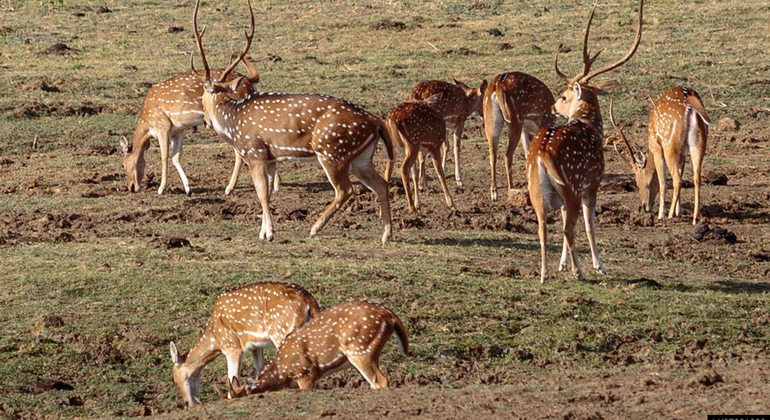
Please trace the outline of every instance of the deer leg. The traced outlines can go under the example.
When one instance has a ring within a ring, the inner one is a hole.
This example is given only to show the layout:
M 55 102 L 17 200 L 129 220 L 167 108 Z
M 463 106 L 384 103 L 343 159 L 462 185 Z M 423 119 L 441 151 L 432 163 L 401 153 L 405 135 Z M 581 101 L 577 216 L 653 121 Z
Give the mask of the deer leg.
M 495 177 L 496 167 L 496 156 L 499 142 L 499 138 L 503 125 L 502 113 L 497 102 L 494 98 L 489 102 L 493 102 L 488 113 L 485 108 L 485 116 L 484 120 L 485 132 L 489 147 L 490 174 L 491 178 L 490 193 L 492 201 L 497 201 L 496 176 Z
M 261 347 L 255 347 L 252 351 L 254 362 L 254 367 L 253 378 L 257 378 L 264 368 L 264 349 Z
M 454 131 L 454 147 L 455 173 L 455 179 L 457 187 L 462 187 L 463 185 L 461 170 L 460 152 L 461 146 L 461 141 L 464 129 L 464 121 L 458 121 L 458 122 Z
M 420 191 L 424 190 L 426 186 L 426 179 L 425 158 L 424 153 L 420 152 L 418 154 L 418 160 L 419 170 L 417 176 Z
M 582 207 L 585 226 L 587 236 L 592 257 L 593 268 L 603 274 L 607 273 L 602 263 L 595 237 L 595 218 L 596 196 L 596 192 L 588 192 L 582 201 Z
M 565 269 L 567 260 L 568 252 L 568 244 L 565 235 L 563 241 L 563 245 L 562 252 L 558 269 L 559 273 Z M 563 229 L 563 231 L 566 230 L 566 224 L 567 216 L 565 207 L 562 207 L 561 210 Z
M 227 349 L 222 351 L 227 359 L 227 368 L 228 372 L 227 377 L 227 382 L 230 383 L 233 378 L 237 378 L 240 374 L 241 360 L 242 351 L 239 349 Z M 233 398 L 235 397 L 228 392 L 228 398 Z
M 354 159 L 351 166 L 354 175 L 368 188 L 375 193 L 380 203 L 380 207 L 384 226 L 384 230 L 382 238 L 382 244 L 388 242 L 392 235 L 392 226 L 388 184 L 379 174 L 376 170 L 372 162 L 372 156 L 374 149 L 373 145 L 369 151 L 366 151 Z
M 349 171 L 347 167 L 336 167 L 330 162 L 323 160 L 319 155 L 319 161 L 325 172 L 329 181 L 335 189 L 335 198 L 330 204 L 322 213 L 311 228 L 310 237 L 314 237 L 326 224 L 336 212 L 340 209 L 353 193 L 353 189 L 349 177 Z
M 673 218 L 675 214 L 678 214 L 677 209 L 681 191 L 681 172 L 678 167 L 679 165 L 680 159 L 675 157 L 666 156 L 666 166 L 672 170 L 670 170 L 673 186 L 673 193 L 672 202 L 669 209 L 668 218 Z
M 180 177 L 184 187 L 185 193 L 189 197 L 191 193 L 191 190 L 188 179 L 181 165 L 181 156 L 183 140 L 183 133 L 178 133 L 171 138 L 172 162 L 178 173 Z
M 270 194 L 270 186 L 268 179 L 266 168 L 266 164 L 262 162 L 258 162 L 250 164 L 250 171 L 258 196 L 262 209 L 263 214 L 262 221 L 262 226 L 260 232 L 260 239 L 265 239 L 268 241 L 272 241 L 274 236 L 273 227 L 269 206 Z
M 509 143 L 504 157 L 508 190 L 513 189 L 513 184 L 511 170 L 513 155 L 522 134 L 522 126 L 520 122 L 515 121 L 511 121 L 508 132 Z
M 691 155 L 693 167 L 694 196 L 694 206 L 693 225 L 697 224 L 697 222 L 700 216 L 700 198 L 701 176 L 701 170 L 704 154 L 702 148 L 696 148 L 691 151 Z
M 271 188 L 271 194 L 279 191 L 280 187 L 280 178 L 276 171 L 276 162 L 271 162 L 266 165 L 267 168 L 268 182 Z
M 446 158 L 448 154 L 448 147 L 449 149 L 448 141 L 446 141 L 442 144 L 441 151 L 441 159 L 442 169 L 445 169 L 446 162 Z
M 437 157 L 435 153 L 432 153 L 433 161 L 438 177 L 440 183 L 443 191 L 447 206 L 455 213 L 459 212 L 453 201 L 446 183 L 445 176 L 444 172 Z
M 565 200 L 566 214 L 567 217 L 565 223 L 564 235 L 568 245 L 568 249 L 571 261 L 572 273 L 579 279 L 584 279 L 585 277 L 575 251 L 575 239 L 576 223 L 579 213 L 579 205 L 571 204 L 574 200 Z
M 301 390 L 311 390 L 315 389 L 316 385 L 316 378 L 312 376 L 303 376 L 305 377 L 297 378 L 296 380 L 297 384 Z
M 377 365 L 376 361 L 372 360 L 371 356 L 348 356 L 348 359 L 351 363 L 367 381 L 372 389 L 387 388 L 388 382 Z M 437 155 L 436 159 L 440 165 L 440 159 Z
M 677 166 L 679 179 L 682 180 L 683 178 L 683 173 L 685 162 L 685 156 L 681 155 Z M 681 196 L 677 197 L 675 213 L 677 217 L 680 216 L 681 210 Z
M 161 159 L 161 180 L 158 192 L 159 195 L 165 191 L 167 184 L 168 159 L 169 143 L 169 136 L 168 129 L 163 128 L 156 131 L 159 144 Z
M 525 163 L 528 157 L 529 147 L 531 143 L 531 135 L 523 129 L 520 138 L 522 142 L 525 160 Z
M 419 195 L 420 189 L 418 184 L 420 179 L 419 175 L 419 171 L 416 165 L 412 165 L 411 170 L 411 179 L 413 184 L 414 194 L 413 201 L 415 210 L 419 211 L 420 207 L 420 202 Z M 425 159 L 424 155 L 420 152 L 420 166 L 422 166 Z
M 414 213 L 416 212 L 416 208 L 413 203 L 412 198 L 412 194 L 410 190 L 410 173 L 414 173 L 413 169 L 418 156 L 417 152 L 414 148 L 407 144 L 405 156 L 401 168 L 401 177 L 408 208 L 410 212 Z M 417 184 L 415 180 L 415 197 L 416 195 Z
M 225 190 L 225 195 L 229 195 L 233 190 L 236 187 L 239 175 L 243 160 L 241 156 L 236 148 L 233 148 L 234 152 L 235 158 L 234 166 L 231 177 Z
M 665 215 L 665 202 L 666 180 L 666 167 L 662 153 L 660 156 L 654 156 L 654 163 L 656 167 L 656 171 L 658 175 L 659 189 L 659 206 L 658 219 L 663 219 Z

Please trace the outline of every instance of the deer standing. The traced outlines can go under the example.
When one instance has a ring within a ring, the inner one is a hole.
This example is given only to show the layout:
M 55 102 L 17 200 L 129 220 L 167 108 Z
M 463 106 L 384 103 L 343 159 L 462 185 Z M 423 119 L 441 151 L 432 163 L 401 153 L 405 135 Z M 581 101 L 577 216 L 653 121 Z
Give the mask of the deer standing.
M 541 284 L 548 275 L 546 256 L 546 221 L 548 208 L 561 208 L 564 232 L 564 239 L 559 271 L 563 270 L 569 253 L 573 274 L 580 278 L 585 278 L 575 252 L 575 228 L 581 205 L 594 268 L 602 273 L 606 272 L 600 259 L 594 233 L 596 197 L 604 171 L 603 140 L 603 128 L 598 96 L 608 94 L 615 81 L 589 86 L 588 81 L 599 75 L 614 69 L 628 61 L 635 53 L 641 40 L 643 20 L 643 0 L 640 0 L 638 26 L 634 42 L 629 52 L 616 62 L 591 73 L 591 66 L 600 53 L 590 56 L 587 43 L 594 11 L 590 15 L 583 39 L 583 71 L 572 79 L 566 76 L 558 69 L 558 51 L 555 60 L 555 71 L 569 85 L 554 106 L 555 110 L 569 119 L 567 124 L 540 130 L 534 138 L 527 161 L 527 177 L 530 199 L 537 215 L 541 254 Z
M 227 358 L 228 382 L 239 376 L 242 353 L 251 351 L 254 357 L 255 369 L 258 374 L 264 367 L 263 348 L 272 345 L 278 349 L 287 335 L 319 313 L 318 303 L 307 291 L 295 284 L 275 282 L 260 282 L 232 289 L 218 296 L 214 304 L 213 312 L 202 333 L 188 353 L 180 354 L 174 342 L 170 342 L 170 351 L 173 364 L 173 379 L 180 389 L 186 407 L 196 406 L 202 368 L 216 359 L 221 353 Z
M 137 121 L 132 143 L 121 135 L 120 143 L 122 154 L 122 163 L 127 175 L 129 192 L 138 192 L 141 188 L 145 170 L 144 154 L 150 144 L 150 138 L 154 137 L 158 140 L 161 154 L 161 181 L 157 194 L 163 194 L 167 185 L 169 141 L 170 142 L 172 161 L 182 181 L 186 195 L 190 195 L 191 191 L 188 179 L 181 165 L 183 134 L 186 129 L 204 124 L 204 113 L 201 101 L 203 90 L 203 83 L 194 69 L 152 86 L 145 100 Z M 236 185 L 242 161 L 236 150 L 234 168 L 225 192 L 227 196 Z M 243 62 L 252 74 L 249 78 L 250 83 L 256 84 L 260 78 L 255 68 L 244 58 Z M 221 75 L 223 69 L 213 69 L 212 74 Z M 241 76 L 237 74 L 229 75 L 228 81 Z M 277 177 L 273 189 L 278 190 L 279 182 Z
M 246 44 L 242 52 L 222 73 L 218 79 L 212 79 L 201 41 L 201 34 L 196 27 L 200 0 L 197 0 L 193 20 L 196 41 L 205 69 L 202 101 L 206 120 L 224 140 L 234 147 L 249 166 L 263 212 L 260 239 L 273 239 L 273 226 L 269 207 L 270 191 L 268 187 L 274 174 L 276 161 L 294 159 L 310 159 L 319 161 L 335 191 L 335 198 L 313 225 L 310 236 L 315 236 L 352 195 L 353 191 L 349 175 L 351 171 L 366 186 L 377 195 L 385 227 L 381 242 L 386 243 L 392 234 L 388 185 L 373 167 L 372 158 L 378 138 L 382 137 L 390 160 L 394 158 L 391 139 L 382 120 L 344 100 L 317 94 L 254 93 L 247 78 L 240 77 L 228 82 L 226 78 L 248 51 L 254 35 L 255 25 L 253 10 L 249 1 L 251 27 L 246 36 Z
M 400 148 L 405 150 L 405 155 L 401 169 L 401 178 L 404 188 L 408 207 L 411 212 L 416 212 L 420 207 L 417 169 L 415 163 L 419 153 L 425 151 L 432 157 L 446 201 L 448 207 L 456 212 L 457 209 L 454 204 L 446 183 L 443 169 L 440 159 L 442 145 L 446 145 L 446 126 L 443 116 L 432 108 L 441 98 L 444 94 L 440 93 L 423 100 L 412 100 L 400 104 L 390 111 L 387 117 L 387 123 L 391 137 Z M 386 167 L 385 180 L 389 182 L 394 162 L 389 161 Z M 414 185 L 414 198 L 412 201 L 409 185 L 410 171 Z
M 284 343 L 255 380 L 249 380 L 249 384 L 241 386 L 234 380 L 229 383 L 230 395 L 239 396 L 283 389 L 295 383 L 302 389 L 315 389 L 317 381 L 326 375 L 352 367 L 356 368 L 367 381 L 372 389 L 388 388 L 388 381 L 380 369 L 379 360 L 383 348 L 395 331 L 400 352 L 404 356 L 408 356 L 408 340 L 405 328 L 398 316 L 387 308 L 369 301 L 349 301 L 324 310 L 302 327 L 287 336 Z
M 520 138 L 524 144 L 524 154 L 526 159 L 530 145 L 530 138 L 542 128 L 554 124 L 556 120 L 552 113 L 552 108 L 554 101 L 551 91 L 542 81 L 528 74 L 517 72 L 498 74 L 492 81 L 484 93 L 483 102 L 484 128 L 489 147 L 489 154 L 491 177 L 490 193 L 492 202 L 497 200 L 496 173 L 496 159 L 499 141 L 499 137 L 505 121 L 509 124 L 508 131 L 509 142 L 504 158 L 508 191 L 513 188 L 513 182 L 511 176 L 512 157 Z
M 460 155 L 461 142 L 465 122 L 475 111 L 483 120 L 483 109 L 482 104 L 483 96 L 487 86 L 487 81 L 483 80 L 479 88 L 475 89 L 470 87 L 464 83 L 453 79 L 455 84 L 434 80 L 424 81 L 417 84 L 412 90 L 407 101 L 425 100 L 430 97 L 438 94 L 442 95 L 436 103 L 430 106 L 440 114 L 441 114 L 446 124 L 446 128 L 453 132 L 454 146 L 455 180 L 458 187 L 463 185 L 461 172 Z M 420 154 L 420 170 L 418 178 L 421 190 L 425 184 L 425 177 L 424 160 Z M 441 161 L 443 170 L 445 170 L 447 150 L 447 143 L 445 142 L 442 147 Z
M 700 213 L 701 166 L 705 155 L 708 132 L 710 121 L 703 104 L 697 92 L 689 87 L 672 87 L 664 92 L 650 110 L 647 134 L 648 146 L 647 156 L 641 153 L 636 153 L 621 129 L 615 124 L 611 101 L 610 106 L 610 116 L 613 127 L 617 130 L 633 158 L 626 158 L 615 148 L 621 158 L 631 169 L 634 173 L 643 208 L 647 211 L 651 211 L 656 195 L 659 194 L 659 205 L 658 220 L 665 216 L 665 171 L 667 166 L 672 177 L 674 190 L 672 203 L 668 214 L 669 218 L 680 215 L 680 195 L 684 165 L 686 156 L 691 154 L 695 195 L 693 224 L 697 223 Z M 654 164 L 649 164 L 650 159 Z

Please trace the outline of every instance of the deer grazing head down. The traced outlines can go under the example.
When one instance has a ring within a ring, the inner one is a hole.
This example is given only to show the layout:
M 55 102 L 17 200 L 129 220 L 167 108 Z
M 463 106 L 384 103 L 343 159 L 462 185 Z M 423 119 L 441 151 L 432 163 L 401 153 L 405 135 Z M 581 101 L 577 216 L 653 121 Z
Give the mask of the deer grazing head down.
M 566 83 L 568 87 L 561 94 L 554 106 L 555 111 L 571 120 L 575 118 L 597 117 L 601 120 L 597 95 L 606 95 L 610 93 L 615 81 L 609 81 L 596 85 L 588 83 L 595 77 L 617 68 L 627 62 L 635 53 L 641 41 L 642 33 L 644 0 L 640 0 L 638 23 L 636 35 L 632 46 L 625 56 L 613 63 L 592 72 L 591 67 L 602 51 L 601 49 L 592 56 L 588 44 L 588 39 L 595 10 L 595 6 L 591 11 L 584 35 L 582 53 L 583 68 L 581 72 L 572 78 L 568 77 L 558 67 L 558 50 L 555 58 L 554 67 L 556 72 Z

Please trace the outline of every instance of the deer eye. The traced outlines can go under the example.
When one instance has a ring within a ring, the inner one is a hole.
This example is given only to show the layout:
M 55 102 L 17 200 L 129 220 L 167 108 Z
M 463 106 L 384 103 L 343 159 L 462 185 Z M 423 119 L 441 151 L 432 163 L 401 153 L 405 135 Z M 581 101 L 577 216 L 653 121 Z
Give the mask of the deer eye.
M 566 101 L 566 96 L 562 95 L 561 98 L 562 101 Z

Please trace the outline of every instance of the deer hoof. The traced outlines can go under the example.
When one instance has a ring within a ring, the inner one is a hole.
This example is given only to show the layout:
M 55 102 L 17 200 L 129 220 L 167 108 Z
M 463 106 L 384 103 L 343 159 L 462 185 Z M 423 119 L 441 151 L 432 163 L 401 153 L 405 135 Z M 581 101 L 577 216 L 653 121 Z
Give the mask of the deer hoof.
M 491 193 L 491 201 L 496 202 L 498 198 L 496 190 L 492 190 Z

